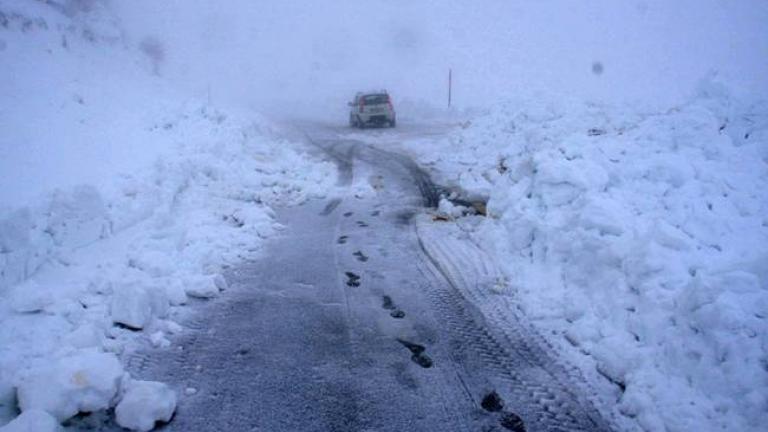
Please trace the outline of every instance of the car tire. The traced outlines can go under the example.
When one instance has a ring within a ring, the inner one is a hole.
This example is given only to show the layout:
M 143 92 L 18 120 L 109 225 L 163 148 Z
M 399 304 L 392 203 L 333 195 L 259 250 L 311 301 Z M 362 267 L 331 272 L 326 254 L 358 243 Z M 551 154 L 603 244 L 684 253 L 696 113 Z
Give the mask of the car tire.
M 389 122 L 389 126 L 392 128 L 396 127 L 396 120 L 394 119 Z
M 357 116 L 350 115 L 349 120 L 349 126 L 354 128 L 358 126 L 357 124 L 356 117 Z
M 357 120 L 357 127 L 361 129 L 365 129 L 365 125 L 361 120 L 359 116 L 356 116 Z

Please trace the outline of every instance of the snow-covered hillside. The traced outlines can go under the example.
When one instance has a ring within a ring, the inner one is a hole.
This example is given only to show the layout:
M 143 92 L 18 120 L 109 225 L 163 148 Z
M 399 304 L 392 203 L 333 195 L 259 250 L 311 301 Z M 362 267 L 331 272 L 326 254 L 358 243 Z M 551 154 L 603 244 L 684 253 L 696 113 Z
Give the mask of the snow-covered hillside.
M 270 205 L 298 203 L 323 193 L 336 176 L 333 165 L 310 162 L 294 143 L 285 141 L 268 121 L 256 114 L 180 97 L 155 73 L 163 53 L 125 42 L 118 20 L 99 2 L 1 2 L 0 7 L 0 60 L 3 70 L 0 82 L 0 176 L 2 185 L 0 213 L 0 376 L 0 426 L 15 416 L 17 404 L 24 412 L 8 430 L 46 430 L 77 413 L 117 406 L 118 423 L 139 431 L 171 416 L 176 397 L 165 385 L 134 380 L 124 372 L 118 359 L 141 339 L 158 346 L 168 345 L 167 335 L 184 330 L 173 320 L 183 313 L 188 297 L 212 297 L 227 287 L 221 274 L 227 266 L 257 254 L 264 239 L 280 231 Z
M 488 199 L 489 218 L 465 226 L 505 264 L 509 279 L 509 291 L 544 332 L 558 335 L 561 351 L 615 383 L 620 410 L 647 431 L 763 430 L 768 410 L 768 162 L 768 104 L 764 101 L 747 102 L 729 95 L 725 87 L 709 82 L 687 103 L 662 112 L 545 98 L 504 103 L 469 123 L 450 140 L 414 142 L 408 147 L 449 182 Z

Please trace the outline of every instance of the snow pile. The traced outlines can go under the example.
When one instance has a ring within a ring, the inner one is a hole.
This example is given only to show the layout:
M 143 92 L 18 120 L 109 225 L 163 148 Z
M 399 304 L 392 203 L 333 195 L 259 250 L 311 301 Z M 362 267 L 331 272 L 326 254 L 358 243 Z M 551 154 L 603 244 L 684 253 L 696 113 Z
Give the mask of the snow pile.
M 145 431 L 150 421 L 163 420 L 173 412 L 169 390 L 132 382 L 120 365 L 119 357 L 145 341 L 155 346 L 169 346 L 169 336 L 184 330 L 176 323 L 190 297 L 211 298 L 228 288 L 222 271 L 260 253 L 262 242 L 282 229 L 274 220 L 272 206 L 298 204 L 313 196 L 321 196 L 335 181 L 335 166 L 313 162 L 293 143 L 281 138 L 282 132 L 259 115 L 232 107 L 224 109 L 174 95 L 154 73 L 159 66 L 121 37 L 120 27 L 100 2 L 0 2 L 0 60 L 3 64 L 0 86 L 0 146 L 0 179 L 4 185 L 0 203 L 0 425 L 10 421 L 19 407 L 25 414 L 6 426 L 12 430 L 36 423 L 46 431 L 41 409 L 60 421 L 79 413 L 123 405 L 122 412 L 140 415 L 130 427 Z
M 593 359 L 600 374 L 616 384 L 620 411 L 646 431 L 762 430 L 768 410 L 768 199 L 768 103 L 741 103 L 715 84 L 708 84 L 688 103 L 661 113 L 563 101 L 549 103 L 541 100 L 503 104 L 445 142 L 435 142 L 427 149 L 422 141 L 411 150 L 423 153 L 422 162 L 434 164 L 448 179 L 475 194 L 487 196 L 489 216 L 474 233 L 505 262 L 513 291 L 530 317 L 548 332 L 563 335 L 559 346 L 567 353 L 582 353 Z

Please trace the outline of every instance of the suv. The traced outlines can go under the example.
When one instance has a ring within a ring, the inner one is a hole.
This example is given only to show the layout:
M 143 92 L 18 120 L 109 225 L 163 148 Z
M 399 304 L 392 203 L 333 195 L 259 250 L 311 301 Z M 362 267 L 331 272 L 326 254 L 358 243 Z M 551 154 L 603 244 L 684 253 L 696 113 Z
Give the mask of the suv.
M 356 94 L 354 100 L 348 103 L 350 107 L 349 123 L 351 127 L 358 127 L 362 128 L 371 125 L 381 126 L 386 124 L 394 128 L 396 124 L 396 115 L 390 97 L 385 90 L 377 92 L 364 93 L 360 92 Z

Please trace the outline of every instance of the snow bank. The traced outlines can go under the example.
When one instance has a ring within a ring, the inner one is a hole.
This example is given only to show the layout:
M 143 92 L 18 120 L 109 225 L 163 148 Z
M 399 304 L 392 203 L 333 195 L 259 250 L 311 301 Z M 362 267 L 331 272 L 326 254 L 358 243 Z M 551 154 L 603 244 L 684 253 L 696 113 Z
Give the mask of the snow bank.
M 273 205 L 294 205 L 323 194 L 336 181 L 333 164 L 311 162 L 297 144 L 281 138 L 282 132 L 258 114 L 231 107 L 225 109 L 174 95 L 146 63 L 148 59 L 132 47 L 101 2 L 0 2 L 0 59 L 4 65 L 0 85 L 0 150 L 0 177 L 3 187 L 0 203 L 0 425 L 10 420 L 18 405 L 26 413 L 41 409 L 61 421 L 79 412 L 114 407 L 120 400 L 125 375 L 118 359 L 142 343 L 168 347 L 168 335 L 184 330 L 176 323 L 189 296 L 211 297 L 228 288 L 222 274 L 227 268 L 259 254 L 264 241 L 282 228 L 274 221 Z M 126 402 L 129 411 L 144 410 L 143 419 L 166 417 L 168 397 L 163 396 L 151 407 Z M 13 424 L 36 421 L 30 413 Z
M 474 234 L 504 260 L 516 298 L 540 327 L 561 336 L 560 347 L 567 354 L 591 357 L 598 372 L 616 385 L 619 410 L 646 431 L 762 430 L 768 410 L 768 202 L 768 104 L 739 102 L 716 84 L 705 84 L 690 102 L 661 113 L 560 100 L 553 102 L 538 100 L 502 104 L 447 141 L 439 141 L 426 148 L 423 141 L 410 150 L 421 153 L 422 163 L 435 164 L 447 181 L 488 198 L 489 215 Z
M 175 141 L 177 153 L 159 159 L 150 169 L 117 179 L 112 186 L 101 188 L 88 184 L 69 191 L 56 192 L 40 202 L 0 212 L 2 296 L 11 301 L 0 307 L 0 382 L 16 383 L 19 376 L 39 372 L 25 370 L 30 358 L 57 359 L 62 346 L 89 346 L 120 353 L 133 338 L 148 337 L 154 345 L 167 345 L 167 340 L 155 334 L 175 326 L 169 315 L 173 307 L 187 303 L 187 296 L 209 298 L 228 288 L 222 270 L 260 252 L 263 241 L 280 230 L 270 206 L 298 204 L 313 196 L 321 196 L 334 181 L 335 167 L 328 163 L 316 164 L 297 151 L 294 144 L 278 139 L 257 117 L 237 118 L 203 107 L 160 120 L 175 126 L 157 135 L 157 141 Z M 42 406 L 61 420 L 76 413 L 79 405 L 60 407 L 57 401 Z M 147 330 L 146 336 L 112 327 L 113 323 L 134 330 Z M 70 399 L 63 392 L 60 399 Z

